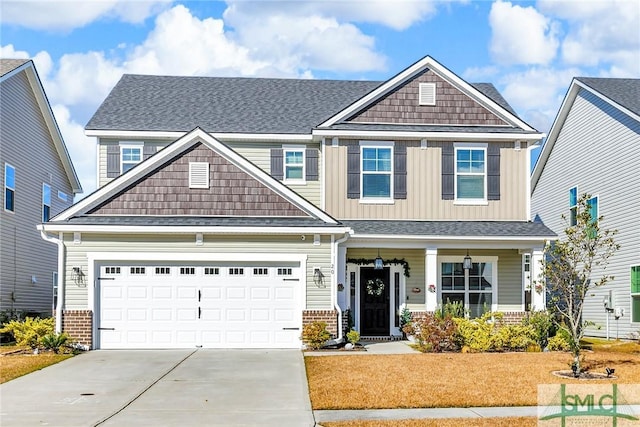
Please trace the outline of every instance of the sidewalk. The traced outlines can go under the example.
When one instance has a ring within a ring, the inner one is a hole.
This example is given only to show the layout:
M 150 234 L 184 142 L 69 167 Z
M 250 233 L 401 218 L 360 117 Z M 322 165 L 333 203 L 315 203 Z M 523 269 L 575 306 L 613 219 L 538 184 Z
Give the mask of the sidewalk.
M 410 409 L 388 409 L 366 410 L 319 410 L 313 411 L 316 423 L 336 421 L 363 420 L 396 420 L 437 418 L 476 418 L 499 417 L 534 417 L 538 416 L 538 406 L 523 406 L 521 407 L 487 407 L 465 408 L 432 408 Z

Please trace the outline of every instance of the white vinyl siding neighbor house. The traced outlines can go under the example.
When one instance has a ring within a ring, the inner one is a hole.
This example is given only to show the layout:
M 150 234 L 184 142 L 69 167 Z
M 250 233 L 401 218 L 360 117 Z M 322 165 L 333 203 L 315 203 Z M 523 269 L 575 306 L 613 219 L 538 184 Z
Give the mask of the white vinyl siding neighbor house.
M 603 229 L 615 229 L 619 231 L 615 239 L 621 248 L 610 260 L 605 274 L 614 275 L 614 280 L 590 293 L 585 304 L 584 319 L 596 323 L 587 329 L 588 336 L 628 338 L 640 329 L 640 316 L 637 303 L 637 287 L 634 288 L 634 266 L 640 265 L 640 124 L 640 79 L 576 78 L 572 83 L 534 171 L 532 185 L 532 216 L 537 216 L 561 237 L 563 230 L 574 221 L 576 198 L 585 193 L 590 194 L 593 213 L 605 217 L 599 226 Z M 606 311 L 603 301 L 610 297 L 614 312 Z M 596 278 L 605 273 L 599 268 L 593 272 Z M 561 215 L 565 215 L 566 221 L 561 220 Z M 615 308 L 621 316 L 616 316 Z

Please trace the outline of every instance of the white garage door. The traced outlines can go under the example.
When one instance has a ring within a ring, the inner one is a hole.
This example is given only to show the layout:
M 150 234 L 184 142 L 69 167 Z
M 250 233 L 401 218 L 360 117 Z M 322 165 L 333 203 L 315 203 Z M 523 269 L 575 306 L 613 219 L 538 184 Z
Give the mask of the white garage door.
M 301 318 L 300 296 L 302 283 L 300 264 L 246 264 L 234 263 L 203 265 L 126 264 L 111 263 L 100 265 L 98 309 L 98 342 L 101 349 L 146 348 L 186 348 L 200 346 L 208 348 L 300 348 Z

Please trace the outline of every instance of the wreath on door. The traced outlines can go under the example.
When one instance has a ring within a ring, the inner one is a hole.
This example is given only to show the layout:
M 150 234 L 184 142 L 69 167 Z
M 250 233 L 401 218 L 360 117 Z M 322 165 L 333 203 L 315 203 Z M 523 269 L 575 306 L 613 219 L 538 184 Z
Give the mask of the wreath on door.
M 382 295 L 383 291 L 384 291 L 385 285 L 382 279 L 378 278 L 374 279 L 371 279 L 367 281 L 366 290 L 368 294 L 374 296 L 378 296 Z

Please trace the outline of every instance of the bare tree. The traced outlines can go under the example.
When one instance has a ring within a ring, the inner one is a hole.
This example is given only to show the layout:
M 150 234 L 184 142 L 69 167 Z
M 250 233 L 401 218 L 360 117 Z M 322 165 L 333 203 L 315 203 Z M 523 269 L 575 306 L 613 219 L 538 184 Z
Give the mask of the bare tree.
M 602 216 L 596 218 L 592 214 L 592 199 L 590 195 L 582 194 L 571 214 L 571 222 L 567 221 L 566 215 L 562 216 L 567 225 L 561 238 L 546 247 L 543 274 L 537 290 L 541 292 L 546 288 L 549 295 L 549 305 L 559 316 L 569 333 L 573 362 L 572 367 L 576 376 L 581 373 L 580 358 L 580 341 L 584 335 L 585 327 L 592 322 L 583 320 L 584 301 L 590 291 L 613 280 L 613 276 L 604 274 L 609 259 L 620 247 L 614 240 L 617 230 L 601 230 Z M 600 272 L 599 277 L 592 277 L 595 268 Z

